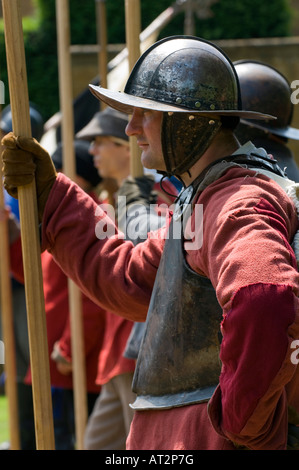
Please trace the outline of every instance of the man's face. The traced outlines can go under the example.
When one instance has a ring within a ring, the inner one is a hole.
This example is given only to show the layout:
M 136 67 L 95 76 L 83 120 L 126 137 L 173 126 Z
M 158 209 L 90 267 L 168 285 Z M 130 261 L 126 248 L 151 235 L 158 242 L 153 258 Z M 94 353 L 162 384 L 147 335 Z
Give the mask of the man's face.
M 150 169 L 165 170 L 165 165 L 162 151 L 161 138 L 161 126 L 163 114 L 161 111 L 147 110 L 139 108 L 134 108 L 134 111 L 130 120 L 126 128 L 126 132 L 128 136 L 135 136 L 137 139 L 137 145 L 142 149 L 141 159 L 142 165 L 146 168 Z
M 97 136 L 91 144 L 89 151 L 93 156 L 94 164 L 102 178 L 113 178 L 120 181 L 129 175 L 130 169 L 130 156 L 129 145 L 122 145 L 114 142 L 110 137 L 102 136 Z

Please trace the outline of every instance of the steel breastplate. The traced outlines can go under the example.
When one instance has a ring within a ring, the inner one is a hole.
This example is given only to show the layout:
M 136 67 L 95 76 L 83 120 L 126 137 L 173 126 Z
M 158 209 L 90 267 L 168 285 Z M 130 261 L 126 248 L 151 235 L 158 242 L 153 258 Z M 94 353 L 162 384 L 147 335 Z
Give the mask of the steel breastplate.
M 148 312 L 146 329 L 138 357 L 133 382 L 133 390 L 138 397 L 131 407 L 135 409 L 163 409 L 208 401 L 217 386 L 221 369 L 221 362 L 219 358 L 220 342 L 220 323 L 222 319 L 222 310 L 217 300 L 215 291 L 209 279 L 198 275 L 188 266 L 184 256 L 183 245 L 183 237 L 171 237 L 172 233 L 179 233 L 174 224 L 180 223 L 184 207 L 192 205 L 196 194 L 218 178 L 231 166 L 242 166 L 246 168 L 262 168 L 280 176 L 285 176 L 274 160 L 256 155 L 239 154 L 221 159 L 212 165 L 189 187 L 184 190 L 180 196 L 180 204 L 170 226 L 170 231 L 159 266 Z
M 190 269 L 185 260 L 182 245 L 182 240 L 171 236 L 173 225 L 178 222 L 172 220 L 169 237 L 166 241 L 164 250 L 160 263 L 148 312 L 146 329 L 138 358 L 133 381 L 133 391 L 137 394 L 137 398 L 132 407 L 136 409 L 142 409 L 169 408 L 208 400 L 211 396 L 218 383 L 221 366 L 219 355 L 220 342 L 219 336 L 222 311 L 217 301 L 215 291 L 209 279 L 201 276 Z

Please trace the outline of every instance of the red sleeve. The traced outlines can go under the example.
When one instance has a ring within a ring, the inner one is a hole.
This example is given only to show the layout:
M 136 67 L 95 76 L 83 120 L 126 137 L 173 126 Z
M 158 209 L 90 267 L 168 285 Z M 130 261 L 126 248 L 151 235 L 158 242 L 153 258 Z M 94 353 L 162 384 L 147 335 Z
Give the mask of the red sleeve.
M 162 228 L 155 236 L 151 236 L 144 242 L 134 247 L 132 243 L 124 240 L 122 235 L 117 229 L 113 221 L 106 216 L 100 207 L 76 185 L 60 173 L 53 187 L 47 203 L 43 221 L 43 240 L 42 247 L 49 250 L 63 270 L 79 287 L 84 293 L 103 308 L 123 316 L 133 321 L 141 321 L 145 319 L 153 285 L 164 244 L 164 233 Z
M 226 314 L 222 324 L 223 337 L 220 357 L 223 366 L 218 389 L 209 405 L 209 410 L 212 421 L 218 431 L 237 443 L 253 449 L 282 450 L 286 447 L 288 415 L 288 402 L 285 386 L 290 383 L 296 372 L 297 364 L 292 362 L 292 344 L 298 336 L 299 326 L 298 299 L 294 294 L 291 287 L 261 283 L 245 287 L 239 290 L 234 297 L 230 311 Z
M 252 449 L 282 449 L 286 447 L 288 411 L 288 388 L 298 375 L 297 364 L 291 361 L 294 341 L 299 338 L 299 277 L 295 258 L 290 243 L 298 226 L 297 214 L 291 201 L 280 188 L 265 177 L 253 178 L 246 175 L 234 180 L 232 172 L 211 186 L 199 197 L 198 202 L 203 204 L 204 215 L 203 232 L 203 248 L 198 252 L 189 254 L 189 262 L 199 271 L 210 277 L 223 310 L 221 356 L 222 368 L 219 385 L 209 404 L 209 414 L 215 429 L 221 434 L 239 444 Z

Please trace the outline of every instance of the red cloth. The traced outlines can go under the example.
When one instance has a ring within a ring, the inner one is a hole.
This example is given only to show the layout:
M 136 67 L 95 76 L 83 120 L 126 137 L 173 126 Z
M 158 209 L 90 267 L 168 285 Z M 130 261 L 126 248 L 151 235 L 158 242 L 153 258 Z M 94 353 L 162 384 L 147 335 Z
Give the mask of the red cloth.
M 106 312 L 106 321 L 104 341 L 100 353 L 98 363 L 98 370 L 96 382 L 102 385 L 106 383 L 116 376 L 128 372 L 133 372 L 135 368 L 135 361 L 124 357 L 123 355 L 129 335 L 130 335 L 133 324 L 130 320 L 127 320 L 110 312 Z
M 222 449 L 228 439 L 240 445 L 253 449 L 281 449 L 286 447 L 287 427 L 287 405 L 298 406 L 298 367 L 290 360 L 293 341 L 299 338 L 299 277 L 293 252 L 290 243 L 298 227 L 297 214 L 293 203 L 276 183 L 247 169 L 231 168 L 199 195 L 197 202 L 203 205 L 203 245 L 196 249 L 186 248 L 186 260 L 193 270 L 210 278 L 223 311 L 223 338 L 221 349 L 222 369 L 219 386 L 209 403 L 209 421 L 206 414 L 206 405 L 196 405 L 155 412 L 136 412 L 128 440 L 128 448 L 160 449 L 161 444 L 160 434 L 168 435 L 166 443 L 168 449 L 176 449 L 178 445 L 188 449 Z M 96 239 L 95 228 L 99 215 L 92 201 L 63 176 L 59 176 L 48 199 L 43 224 L 43 248 L 48 248 L 70 276 L 103 307 L 137 321 L 144 321 L 164 242 L 166 227 L 137 246 L 116 236 L 102 240 Z M 78 214 L 82 215 L 83 224 L 78 223 Z M 195 218 L 194 211 L 191 223 L 193 230 Z M 106 219 L 111 230 L 114 226 Z
M 152 411 L 135 412 L 131 426 L 131 430 L 127 442 L 127 450 L 207 450 L 236 450 L 233 443 L 219 435 L 212 426 L 208 416 L 206 403 L 198 405 L 192 405 L 170 409 L 156 411 Z
M 69 302 L 68 281 L 66 276 L 48 252 L 43 252 L 41 256 L 41 260 L 43 280 L 43 285 L 45 304 L 46 320 L 51 386 L 73 389 L 73 383 L 72 374 L 66 375 L 60 373 L 57 368 L 56 362 L 51 359 L 51 355 L 55 343 L 59 342 L 62 354 L 66 359 L 71 360 L 71 329 L 69 311 Z M 82 307 L 83 317 L 82 317 L 84 333 L 83 338 L 85 350 L 86 384 L 87 392 L 100 393 L 101 387 L 96 383 L 98 364 L 98 357 L 102 346 L 105 329 L 105 318 L 106 312 L 86 296 L 82 294 Z M 10 255 L 11 267 L 14 277 L 20 282 L 24 283 L 24 277 L 22 261 L 21 242 L 20 238 L 10 246 Z M 25 383 L 31 384 L 31 370 L 29 366 L 27 374 L 25 378 Z

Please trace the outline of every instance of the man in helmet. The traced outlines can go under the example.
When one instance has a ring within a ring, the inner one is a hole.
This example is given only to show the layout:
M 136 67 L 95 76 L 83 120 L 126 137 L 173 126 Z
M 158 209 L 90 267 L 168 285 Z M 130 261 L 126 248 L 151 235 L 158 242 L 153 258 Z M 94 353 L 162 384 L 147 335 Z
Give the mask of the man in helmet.
M 37 106 L 33 103 L 29 103 L 29 109 L 31 128 L 32 135 L 36 140 L 40 141 L 43 135 L 44 131 L 44 120 Z M 9 105 L 2 110 L 1 114 L 0 127 L 1 131 L 5 134 L 11 132 L 12 128 L 12 117 L 11 106 Z
M 92 93 L 112 107 L 132 115 L 126 133 L 135 137 L 142 150 L 141 160 L 145 166 L 179 178 L 185 186 L 167 225 L 135 246 L 118 232 L 113 223 L 67 178 L 56 174 L 47 152 L 31 140 L 11 135 L 2 142 L 5 147 L 3 154 L 5 185 L 14 196 L 18 185 L 36 179 L 39 216 L 42 223 L 42 249 L 48 249 L 67 273 L 94 299 L 111 311 L 137 321 L 147 321 L 147 326 L 138 358 L 132 387 L 137 396 L 132 406 L 135 412 L 127 442 L 127 449 L 232 449 L 242 446 L 251 449 L 286 449 L 288 422 L 298 423 L 298 376 L 296 353 L 299 335 L 298 297 L 299 279 L 295 256 L 291 245 L 298 226 L 295 204 L 288 194 L 288 181 L 274 159 L 250 144 L 241 147 L 233 132 L 239 118 L 270 119 L 269 115 L 242 109 L 237 75 L 231 62 L 222 51 L 207 41 L 194 37 L 176 37 L 164 38 L 152 46 L 140 57 L 131 73 L 123 93 L 92 86 Z M 98 227 L 103 227 L 110 236 L 102 237 Z
M 289 82 L 280 72 L 270 65 L 256 61 L 248 60 L 241 60 L 234 63 L 239 80 L 243 107 L 257 111 L 262 111 L 276 116 L 277 120 L 265 121 L 259 121 L 242 119 L 235 132 L 241 143 L 251 140 L 256 147 L 263 147 L 276 158 L 281 168 L 285 170 L 289 178 L 294 181 L 299 182 L 299 170 L 292 153 L 287 144 L 289 139 L 294 140 L 299 140 L 299 130 L 293 127 L 292 122 L 294 106 L 291 100 L 291 95 L 292 91 Z

